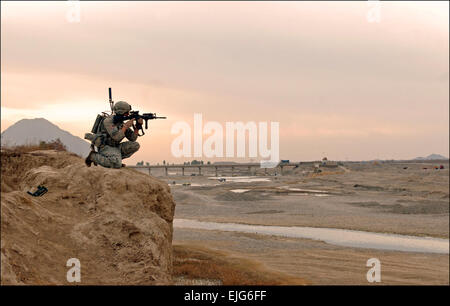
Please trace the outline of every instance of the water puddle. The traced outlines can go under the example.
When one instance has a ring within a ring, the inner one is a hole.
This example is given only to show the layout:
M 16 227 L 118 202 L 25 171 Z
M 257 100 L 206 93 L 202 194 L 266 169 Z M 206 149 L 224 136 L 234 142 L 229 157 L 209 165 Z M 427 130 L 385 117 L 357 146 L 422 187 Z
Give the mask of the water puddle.
M 300 192 L 296 193 L 289 193 L 289 195 L 298 196 L 306 196 L 323 197 L 327 197 L 331 195 L 329 194 L 325 194 L 311 193 L 303 192 Z
M 217 186 L 220 184 L 208 184 L 190 183 L 191 182 L 177 183 L 169 182 L 167 183 L 171 186 L 175 186 L 192 187 L 210 187 Z
M 269 182 L 271 181 L 270 178 L 255 177 L 245 176 L 237 176 L 235 177 L 209 177 L 208 179 L 218 180 L 223 179 L 225 179 L 226 182 L 239 182 L 243 183 L 258 182 Z
M 230 192 L 239 193 L 243 193 L 249 191 L 249 189 L 234 189 L 229 191 L 232 191 Z
M 271 235 L 298 238 L 303 238 L 323 241 L 330 244 L 348 247 L 376 249 L 411 252 L 436 253 L 449 254 L 449 240 L 429 237 L 420 237 L 401 235 L 378 233 L 330 228 L 295 227 L 270 226 L 229 223 L 206 222 L 187 219 L 174 219 L 173 224 L 174 228 L 186 228 L 208 230 L 214 230 L 238 232 L 253 233 L 265 235 Z
M 278 188 L 287 190 L 292 191 L 302 192 L 307 193 L 316 193 L 325 194 L 329 193 L 327 191 L 319 190 L 306 189 L 296 188 L 292 188 L 288 186 L 281 186 L 283 187 L 278 187 Z
M 318 190 L 306 189 L 296 188 L 292 188 L 288 186 L 282 186 L 276 188 L 285 190 L 292 191 L 294 192 L 291 194 L 298 195 L 309 195 L 319 197 L 326 197 L 331 195 L 327 192 L 329 191 Z

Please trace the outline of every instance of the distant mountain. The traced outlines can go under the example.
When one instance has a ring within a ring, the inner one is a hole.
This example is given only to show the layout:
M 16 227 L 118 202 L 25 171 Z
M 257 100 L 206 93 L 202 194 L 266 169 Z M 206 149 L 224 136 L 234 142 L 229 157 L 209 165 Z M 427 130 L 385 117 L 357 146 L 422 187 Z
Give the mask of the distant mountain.
M 66 131 L 61 129 L 57 126 L 44 118 L 37 118 L 33 119 L 22 119 L 11 126 L 1 133 L 1 146 L 10 146 L 32 144 L 37 144 L 41 141 L 51 141 L 59 138 L 66 147 L 68 151 L 72 152 L 80 156 L 87 156 L 90 150 L 90 143 Z
M 448 160 L 449 158 L 443 156 L 438 154 L 432 154 L 426 157 L 418 157 L 413 160 Z

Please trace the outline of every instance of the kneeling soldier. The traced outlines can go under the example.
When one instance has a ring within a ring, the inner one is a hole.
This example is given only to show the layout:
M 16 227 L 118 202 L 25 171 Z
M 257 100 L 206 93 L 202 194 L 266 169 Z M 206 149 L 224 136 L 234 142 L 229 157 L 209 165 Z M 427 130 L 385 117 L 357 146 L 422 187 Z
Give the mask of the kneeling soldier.
M 140 145 L 136 141 L 139 131 L 133 124 L 134 119 L 124 122 L 124 117 L 129 115 L 131 108 L 129 104 L 123 101 L 119 101 L 114 104 L 113 110 L 115 114 L 104 119 L 100 128 L 101 137 L 101 141 L 98 147 L 98 152 L 91 151 L 85 161 L 87 166 L 90 167 L 92 163 L 100 165 L 109 168 L 120 168 L 126 166 L 122 163 L 122 159 L 130 157 L 139 150 Z M 142 125 L 144 120 L 140 119 L 137 122 Z M 121 142 L 125 137 L 130 141 Z

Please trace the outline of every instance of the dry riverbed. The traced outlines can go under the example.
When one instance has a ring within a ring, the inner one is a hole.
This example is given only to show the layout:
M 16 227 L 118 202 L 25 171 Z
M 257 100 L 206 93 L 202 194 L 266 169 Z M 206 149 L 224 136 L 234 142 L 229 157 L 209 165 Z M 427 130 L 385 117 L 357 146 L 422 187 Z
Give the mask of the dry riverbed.
M 205 221 L 275 226 L 293 226 L 323 228 L 331 228 L 449 239 L 449 175 L 447 162 L 444 170 L 433 170 L 431 164 L 374 164 L 370 163 L 350 164 L 316 174 L 306 167 L 288 171 L 282 176 L 258 176 L 256 181 L 246 178 L 229 178 L 223 183 L 211 176 L 173 176 L 165 178 L 170 185 L 177 204 L 175 218 Z M 367 284 L 366 275 L 368 268 L 365 264 L 369 258 L 378 258 L 382 266 L 382 284 L 449 284 L 449 255 L 414 252 L 404 252 L 376 249 L 345 247 L 310 239 L 281 237 L 248 233 L 180 228 L 174 227 L 174 244 L 182 246 L 199 245 L 213 252 L 223 252 L 233 257 L 253 261 L 263 268 L 274 273 L 281 273 L 287 277 L 304 280 L 308 284 Z M 248 176 L 248 173 L 242 172 L 240 176 Z

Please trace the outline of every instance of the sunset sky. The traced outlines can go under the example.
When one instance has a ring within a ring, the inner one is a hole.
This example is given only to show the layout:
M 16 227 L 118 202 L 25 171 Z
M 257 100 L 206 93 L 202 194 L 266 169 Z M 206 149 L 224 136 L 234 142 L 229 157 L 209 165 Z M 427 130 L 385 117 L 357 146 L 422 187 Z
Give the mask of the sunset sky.
M 449 157 L 449 2 L 380 2 L 380 22 L 369 22 L 367 16 L 373 5 L 363 1 L 338 3 L 324 2 L 85 2 L 80 3 L 80 22 L 71 22 L 68 18 L 72 5 L 65 2 L 1 2 L 1 132 L 22 118 L 45 118 L 73 134 L 81 137 L 90 130 L 97 113 L 108 109 L 108 87 L 112 87 L 114 100 L 124 100 L 142 112 L 154 112 L 169 119 L 151 122 L 146 136 L 139 139 L 142 148 L 127 163 L 143 160 L 153 163 L 162 161 L 179 162 L 187 159 L 173 157 L 169 148 L 176 135 L 170 134 L 171 126 L 182 119 L 192 125 L 194 113 L 201 113 L 204 121 L 216 121 L 224 126 L 227 121 L 280 122 L 280 158 L 296 161 L 321 159 L 322 155 L 335 160 L 405 159 L 436 153 Z

